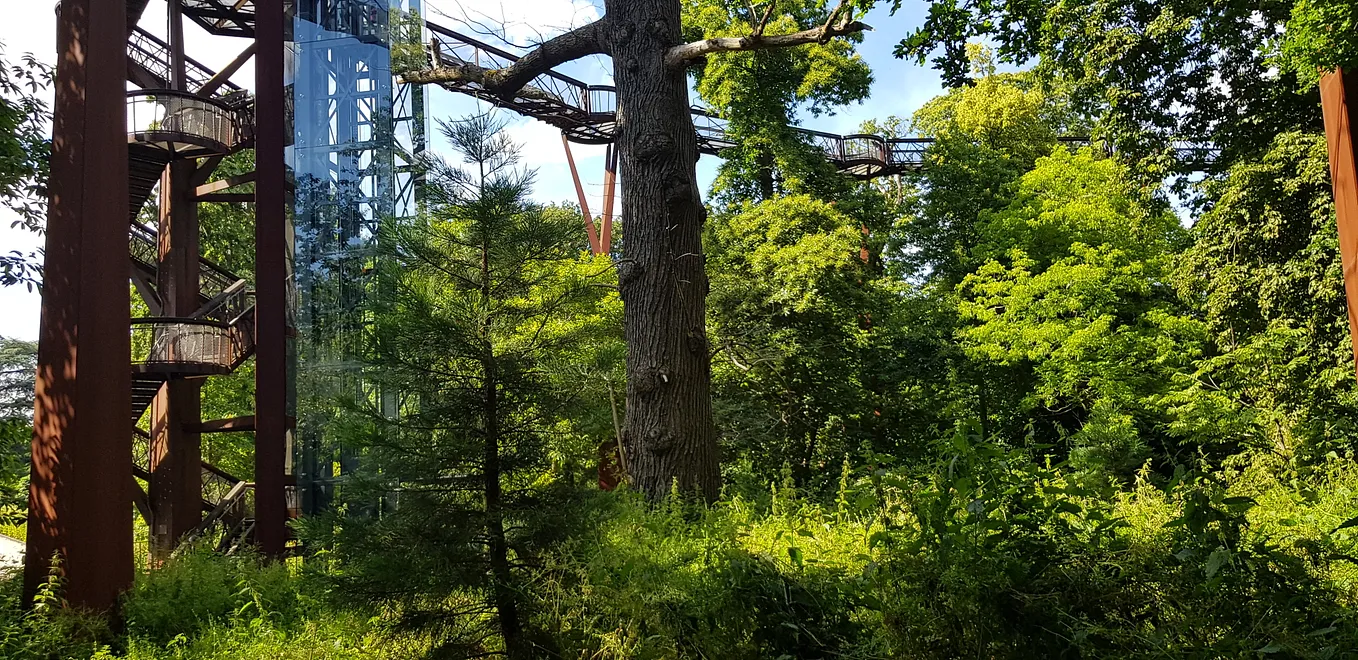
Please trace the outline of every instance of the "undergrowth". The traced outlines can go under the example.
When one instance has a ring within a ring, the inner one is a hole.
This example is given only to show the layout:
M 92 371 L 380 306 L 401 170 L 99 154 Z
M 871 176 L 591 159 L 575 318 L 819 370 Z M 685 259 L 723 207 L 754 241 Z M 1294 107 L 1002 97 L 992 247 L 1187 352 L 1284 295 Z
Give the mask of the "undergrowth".
M 1357 657 L 1358 468 L 1337 457 L 1296 488 L 1271 465 L 1250 462 L 1210 476 L 1183 475 L 1171 483 L 1153 483 L 1145 474 L 1120 492 L 1095 492 L 1015 451 L 991 449 L 951 456 L 948 469 L 845 468 L 838 493 L 829 500 L 808 496 L 785 482 L 761 494 L 733 495 L 710 507 L 676 498 L 653 506 L 634 493 L 580 493 L 573 536 L 531 562 L 531 578 L 520 594 L 538 658 L 1224 658 L 1350 658 Z M 125 629 L 120 635 L 59 607 L 60 581 L 50 584 L 29 613 L 20 609 L 17 577 L 0 584 L 0 657 L 22 659 L 423 658 L 433 645 L 390 626 L 395 614 L 340 595 L 331 586 L 345 567 L 321 555 L 305 563 L 276 564 L 197 551 L 141 576 L 124 602 Z M 449 625 L 456 625 L 456 598 L 448 600 Z

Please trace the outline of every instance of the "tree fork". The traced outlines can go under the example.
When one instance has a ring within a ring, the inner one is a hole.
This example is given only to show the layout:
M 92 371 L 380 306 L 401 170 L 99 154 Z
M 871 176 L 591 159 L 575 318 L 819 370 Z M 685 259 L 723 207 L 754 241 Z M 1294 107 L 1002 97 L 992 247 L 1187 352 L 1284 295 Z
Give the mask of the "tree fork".
M 417 84 L 476 83 L 498 96 L 534 98 L 546 93 L 524 85 L 557 65 L 592 54 L 612 55 L 617 96 L 617 139 L 622 195 L 622 214 L 628 232 L 625 258 L 617 263 L 627 346 L 627 404 L 622 443 L 634 484 L 652 498 L 664 497 L 675 483 L 681 491 L 714 500 L 720 489 L 718 454 L 710 400 L 710 364 L 705 318 L 708 283 L 700 238 L 706 215 L 696 180 L 697 143 L 689 108 L 686 64 L 711 53 L 823 43 L 831 38 L 871 29 L 854 20 L 849 0 L 841 0 L 818 27 L 787 35 L 763 35 L 773 9 L 771 4 L 750 36 L 681 43 L 681 3 L 676 0 L 606 0 L 604 18 L 546 41 L 507 68 L 489 69 L 469 63 L 444 63 L 435 42 L 433 68 L 403 73 L 403 82 Z

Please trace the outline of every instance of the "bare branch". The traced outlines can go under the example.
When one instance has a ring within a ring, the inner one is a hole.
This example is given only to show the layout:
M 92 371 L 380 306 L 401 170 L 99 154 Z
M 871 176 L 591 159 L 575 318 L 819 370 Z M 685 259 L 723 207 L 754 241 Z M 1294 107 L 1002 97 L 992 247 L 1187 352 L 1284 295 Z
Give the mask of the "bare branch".
M 872 30 L 871 26 L 857 21 L 848 21 L 838 24 L 827 24 L 819 27 L 786 35 L 764 36 L 757 34 L 741 37 L 723 37 L 701 40 L 673 47 L 668 50 L 665 57 L 666 65 L 673 67 L 682 66 L 692 60 L 712 53 L 781 48 L 813 43 L 826 43 L 830 38 Z M 837 8 L 832 17 L 840 12 Z
M 765 12 L 754 32 L 754 36 L 762 36 L 765 29 L 774 12 L 777 5 L 776 0 L 770 0 Z
M 434 55 L 434 68 L 406 72 L 401 75 L 402 82 L 409 84 L 435 84 L 474 83 L 503 98 L 510 98 L 516 95 L 528 98 L 541 98 L 545 100 L 559 100 L 544 91 L 525 87 L 532 79 L 549 71 L 555 66 L 590 55 L 604 53 L 608 50 L 603 35 L 607 17 L 547 40 L 507 68 L 492 69 L 465 62 L 448 62 L 439 54 Z

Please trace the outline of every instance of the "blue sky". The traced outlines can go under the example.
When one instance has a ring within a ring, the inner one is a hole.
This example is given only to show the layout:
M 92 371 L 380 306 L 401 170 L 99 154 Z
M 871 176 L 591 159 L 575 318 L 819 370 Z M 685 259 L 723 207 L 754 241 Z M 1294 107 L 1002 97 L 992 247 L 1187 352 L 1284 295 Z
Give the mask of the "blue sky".
M 923 23 L 925 2 L 907 3 L 894 17 L 882 6 L 862 19 L 876 29 L 868 34 L 858 49 L 874 71 L 871 97 L 865 102 L 841 108 L 833 115 L 805 119 L 803 126 L 836 133 L 853 133 L 861 121 L 893 115 L 908 116 L 942 90 L 938 75 L 930 69 L 895 59 L 891 51 L 900 38 Z M 471 14 L 507 24 L 506 37 L 523 44 L 540 35 L 549 35 L 592 20 L 601 12 L 602 3 L 589 0 L 487 0 L 460 3 L 455 0 L 426 0 L 431 20 L 454 29 L 467 29 L 461 20 Z M 576 196 L 558 131 L 504 110 L 509 132 L 523 147 L 523 164 L 537 170 L 536 200 L 546 202 L 575 202 Z M 0 25 L 0 44 L 11 61 L 19 53 L 31 52 L 48 63 L 54 60 L 54 13 L 51 1 L 9 0 L 6 21 Z M 20 286 L 0 288 L 0 336 L 33 339 L 37 337 L 39 297 Z M 190 26 L 187 32 L 190 42 L 189 55 L 215 69 L 222 67 L 244 46 L 244 41 L 210 36 Z M 571 145 L 592 212 L 600 213 L 603 184 L 603 147 Z M 437 89 L 431 96 L 429 115 L 434 118 L 456 118 L 488 109 L 470 98 Z M 6 210 L 0 210 L 0 252 L 31 251 L 39 246 L 41 237 L 10 227 L 13 215 Z M 610 64 L 606 57 L 594 57 L 564 66 L 562 72 L 592 84 L 610 83 Z M 164 2 L 152 2 L 140 25 L 153 33 L 164 35 Z M 706 186 L 716 170 L 716 158 L 704 155 L 698 166 L 700 181 Z M 248 65 L 232 80 L 252 88 Z

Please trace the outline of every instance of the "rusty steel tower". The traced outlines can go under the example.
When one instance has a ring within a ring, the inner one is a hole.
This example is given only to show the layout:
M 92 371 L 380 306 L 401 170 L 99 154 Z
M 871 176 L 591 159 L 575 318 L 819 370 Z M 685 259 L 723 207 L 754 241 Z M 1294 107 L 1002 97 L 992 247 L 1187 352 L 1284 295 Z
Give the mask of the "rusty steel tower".
M 390 64 L 392 21 L 409 25 L 420 0 L 63 0 L 59 6 L 54 148 L 36 394 L 25 586 L 30 596 L 53 571 L 61 574 L 71 604 L 108 611 L 133 578 L 133 515 L 142 516 L 149 531 L 149 562 L 160 563 L 186 540 L 209 536 L 222 552 L 253 544 L 264 555 L 283 556 L 291 545 L 287 520 L 329 488 L 333 469 L 324 435 L 302 438 L 293 462 L 297 374 L 328 373 L 336 356 L 356 357 L 362 293 L 341 295 L 338 307 L 329 296 L 371 252 L 365 241 L 384 217 L 413 211 L 418 177 L 413 163 L 424 146 L 423 91 L 393 82 Z M 201 256 L 200 203 L 247 202 L 254 211 L 254 273 L 237 274 Z M 206 379 L 232 373 L 253 361 L 254 408 L 222 419 L 202 419 L 202 386 Z M 204 433 L 254 432 L 253 479 L 242 479 L 202 459 Z M 240 39 L 239 55 L 219 72 L 189 57 L 184 30 L 191 23 L 212 35 Z M 166 1 L 168 22 L 162 39 L 138 25 L 150 1 Z M 253 61 L 254 86 L 245 90 L 229 80 Z M 128 280 L 144 315 L 131 319 Z M 232 157 L 254 170 L 218 170 Z M 143 207 L 155 196 L 154 221 Z

